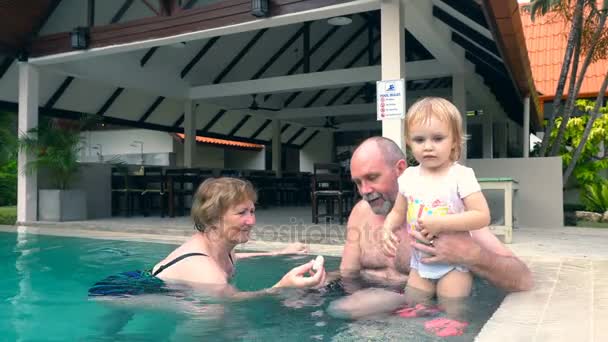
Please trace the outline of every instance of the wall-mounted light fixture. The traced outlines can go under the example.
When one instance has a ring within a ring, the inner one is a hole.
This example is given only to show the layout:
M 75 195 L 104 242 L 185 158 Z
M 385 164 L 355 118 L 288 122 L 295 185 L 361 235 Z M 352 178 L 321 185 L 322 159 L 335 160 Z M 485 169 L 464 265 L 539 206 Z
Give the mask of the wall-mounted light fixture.
M 84 49 L 88 48 L 89 40 L 89 27 L 75 27 L 70 33 L 70 44 L 73 49 Z
M 352 19 L 350 17 L 346 16 L 338 16 L 336 17 L 328 18 L 327 23 L 333 26 L 343 26 L 348 25 L 352 23 Z
M 251 14 L 256 17 L 267 17 L 269 14 L 269 0 L 251 0 Z

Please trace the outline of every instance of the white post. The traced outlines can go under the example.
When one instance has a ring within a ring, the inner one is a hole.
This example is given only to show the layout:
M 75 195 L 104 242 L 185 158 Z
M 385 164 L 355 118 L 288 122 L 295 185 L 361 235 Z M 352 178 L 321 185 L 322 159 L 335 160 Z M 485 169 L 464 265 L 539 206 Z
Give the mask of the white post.
M 405 79 L 405 48 L 404 25 L 404 13 L 405 9 L 400 0 L 383 0 L 380 7 L 381 13 L 381 50 L 382 80 L 388 80 Z M 382 135 L 398 144 L 405 152 L 404 119 L 386 119 L 382 121 Z M 404 88 L 404 99 L 406 95 L 405 86 Z
M 184 167 L 190 168 L 195 165 L 196 143 L 196 115 L 193 100 L 187 100 L 184 104 Z
M 462 117 L 463 133 L 466 138 L 467 132 L 467 116 L 466 97 L 465 78 L 462 73 L 457 73 L 452 75 L 452 99 L 453 103 L 456 107 L 460 113 Z M 461 152 L 460 161 L 463 165 L 466 164 L 467 154 L 467 146 L 465 140 Z
M 273 122 L 273 127 L 272 150 L 272 167 L 275 172 L 276 177 L 279 178 L 282 176 L 282 172 L 281 167 L 282 162 L 281 157 L 282 157 L 281 130 L 281 121 L 276 119 Z
M 523 158 L 528 158 L 530 149 L 530 97 L 526 96 L 524 99 L 523 122 Z
M 28 63 L 19 62 L 19 92 L 18 99 L 19 103 L 18 116 L 18 126 L 19 132 L 24 133 L 33 128 L 38 127 L 38 117 L 39 73 L 37 67 Z M 35 221 L 37 220 L 38 195 L 37 182 L 37 173 L 27 174 L 24 173 L 26 163 L 32 160 L 32 156 L 20 151 L 18 152 L 17 208 L 17 220 L 18 224 Z

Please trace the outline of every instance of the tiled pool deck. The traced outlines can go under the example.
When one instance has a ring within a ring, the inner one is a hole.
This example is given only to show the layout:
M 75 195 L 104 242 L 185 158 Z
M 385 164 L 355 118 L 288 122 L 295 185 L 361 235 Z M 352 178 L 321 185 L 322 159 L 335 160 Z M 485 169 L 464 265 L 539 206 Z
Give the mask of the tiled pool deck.
M 534 275 L 535 288 L 527 292 L 510 294 L 483 328 L 475 341 L 608 341 L 608 310 L 608 233 L 608 229 L 575 228 L 550 229 L 522 228 L 514 231 L 513 243 L 508 246 L 527 263 Z M 188 218 L 120 218 L 64 223 L 36 223 L 19 229 L 28 233 L 166 243 L 179 243 L 192 234 L 192 227 Z M 242 249 L 255 250 L 271 250 L 280 248 L 287 242 L 298 240 L 309 243 L 311 254 L 340 255 L 342 249 L 344 226 L 331 224 L 314 226 L 306 223 L 310 221 L 310 210 L 306 208 L 290 208 L 278 210 L 257 210 L 258 222 L 252 241 L 244 245 Z M 15 227 L 0 225 L 0 231 L 15 231 Z

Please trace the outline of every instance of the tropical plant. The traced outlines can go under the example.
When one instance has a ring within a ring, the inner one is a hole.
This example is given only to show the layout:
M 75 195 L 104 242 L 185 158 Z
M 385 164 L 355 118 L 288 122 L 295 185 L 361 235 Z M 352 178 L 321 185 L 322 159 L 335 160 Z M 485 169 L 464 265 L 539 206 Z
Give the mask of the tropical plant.
M 80 164 L 78 161 L 79 153 L 82 148 L 80 141 L 80 131 L 91 123 L 92 119 L 86 118 L 76 123 L 70 123 L 55 119 L 43 122 L 36 128 L 30 130 L 26 133 L 19 137 L 19 146 L 21 150 L 32 155 L 33 159 L 26 164 L 24 172 L 29 173 L 43 169 L 47 170 L 54 185 L 59 189 L 64 190 L 68 188 L 70 182 L 80 169 Z
M 590 184 L 585 186 L 581 195 L 581 200 L 587 210 L 590 211 L 602 213 L 608 211 L 608 180 L 603 179 L 599 182 Z
M 0 206 L 15 205 L 17 200 L 17 160 L 14 158 L 5 163 L 0 165 Z
M 0 112 L 0 165 L 4 165 L 6 163 L 10 160 L 15 158 L 17 153 L 17 145 L 16 128 L 15 124 L 16 116 L 14 113 Z
M 598 150 L 591 153 L 597 153 L 589 157 L 596 157 L 599 152 L 600 141 L 605 149 L 608 145 L 608 141 L 606 137 L 607 132 L 605 123 L 607 119 L 606 115 L 608 111 L 606 107 L 600 107 L 600 104 L 603 103 L 606 90 L 608 86 L 608 71 L 607 71 L 598 96 L 593 106 L 587 101 L 578 102 L 582 107 L 581 109 L 589 114 L 589 119 L 586 123 L 581 138 L 572 154 L 572 157 L 567 164 L 568 166 L 563 175 L 563 181 L 565 185 L 570 176 L 574 171 L 577 164 L 583 155 L 585 149 Z M 606 152 L 599 161 L 601 164 L 602 169 L 606 169 Z M 599 121 L 596 130 L 597 135 L 592 133 L 595 126 L 596 121 Z M 592 143 L 588 146 L 588 142 Z
M 16 113 L 0 112 L 0 206 L 12 205 L 16 204 L 17 182 L 17 148 L 16 125 Z
M 552 12 L 570 24 L 566 48 L 553 102 L 553 110 L 546 126 L 539 152 L 541 156 L 554 156 L 559 153 L 561 142 L 564 138 L 567 125 L 562 125 L 552 140 L 550 135 L 556 124 L 555 118 L 563 117 L 563 121 L 567 123 L 572 112 L 588 67 L 595 60 L 607 58 L 608 32 L 605 26 L 608 13 L 608 0 L 599 1 L 593 0 L 532 0 L 530 4 L 524 8 L 530 12 L 533 21 L 537 15 L 545 15 Z M 565 105 L 561 104 L 569 71 L 570 73 L 567 95 Z M 582 56 L 583 63 L 579 68 L 579 61 Z M 598 98 L 597 102 L 601 103 Z
M 602 154 L 601 147 L 608 145 L 608 114 L 608 107 L 603 107 L 596 109 L 596 103 L 589 100 L 577 100 L 577 107 L 584 114 L 570 119 L 566 124 L 564 140 L 561 143 L 559 152 L 562 158 L 564 167 L 568 176 L 564 178 L 564 184 L 566 184 L 570 175 L 574 175 L 579 185 L 584 186 L 588 184 L 600 181 L 599 171 L 608 169 L 608 158 Z M 563 122 L 562 118 L 558 118 L 556 126 L 551 133 L 552 136 L 556 136 Z M 535 145 L 533 155 L 538 152 L 539 145 Z M 594 115 L 596 110 L 600 115 Z

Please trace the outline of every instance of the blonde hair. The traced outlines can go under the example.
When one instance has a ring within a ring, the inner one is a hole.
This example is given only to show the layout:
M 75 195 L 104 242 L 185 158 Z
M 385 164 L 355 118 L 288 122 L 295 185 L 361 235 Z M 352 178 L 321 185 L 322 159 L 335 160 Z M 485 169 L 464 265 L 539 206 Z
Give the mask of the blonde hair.
M 415 124 L 424 124 L 429 122 L 431 118 L 447 123 L 451 132 L 452 137 L 454 141 L 454 148 L 449 158 L 453 161 L 459 160 L 462 151 L 462 147 L 466 140 L 463 130 L 463 122 L 461 114 L 456 107 L 449 101 L 443 98 L 435 97 L 425 97 L 416 101 L 409 109 L 407 113 L 407 117 L 405 127 L 405 135 L 409 145 L 409 128 Z
M 207 228 L 216 225 L 229 208 L 249 200 L 255 203 L 257 200 L 257 195 L 252 184 L 248 181 L 235 178 L 223 177 L 221 178 L 213 178 L 205 180 L 198 188 L 194 197 L 191 214 L 195 227 L 198 231 L 204 232 Z

